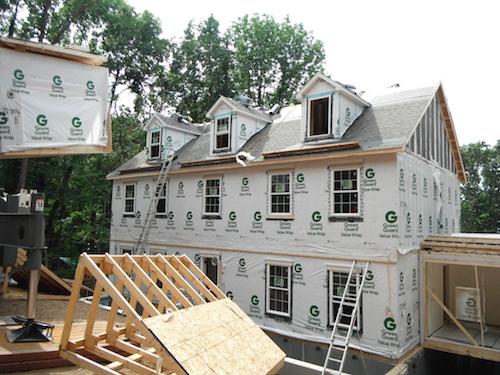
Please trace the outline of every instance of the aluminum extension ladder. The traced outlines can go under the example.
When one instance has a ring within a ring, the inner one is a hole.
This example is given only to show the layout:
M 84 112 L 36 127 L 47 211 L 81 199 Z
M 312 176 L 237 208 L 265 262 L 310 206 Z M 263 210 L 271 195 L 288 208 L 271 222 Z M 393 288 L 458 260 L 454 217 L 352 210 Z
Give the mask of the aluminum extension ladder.
M 358 272 L 359 268 L 356 261 L 353 261 L 347 279 L 337 313 L 331 335 L 329 347 L 323 368 L 322 375 L 329 374 L 341 375 L 342 373 L 346 358 L 350 339 L 352 335 L 356 319 L 356 314 L 359 307 L 363 288 L 369 266 L 369 262 L 366 263 L 362 272 Z
M 138 239 L 137 246 L 134 250 L 134 254 L 140 254 L 144 253 L 147 241 L 148 241 L 150 230 L 157 211 L 157 205 L 159 197 L 162 191 L 165 186 L 170 169 L 173 162 L 175 158 L 175 153 L 170 156 L 171 157 L 166 157 L 163 163 L 159 174 L 157 180 L 155 189 L 154 194 L 151 200 L 148 210 L 146 214 L 144 225 L 142 229 L 141 233 Z

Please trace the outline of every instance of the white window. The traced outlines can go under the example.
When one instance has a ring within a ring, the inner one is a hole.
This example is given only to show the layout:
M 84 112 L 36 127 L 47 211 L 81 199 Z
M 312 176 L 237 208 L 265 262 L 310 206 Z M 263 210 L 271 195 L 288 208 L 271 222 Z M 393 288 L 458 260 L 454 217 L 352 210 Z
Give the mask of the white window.
M 204 200 L 203 212 L 204 216 L 215 217 L 220 217 L 221 213 L 221 178 L 206 178 L 204 182 L 204 191 L 203 202 Z
M 272 215 L 292 215 L 292 193 L 291 188 L 292 172 L 287 172 L 285 173 L 269 173 L 269 213 Z
M 157 207 L 156 216 L 160 217 L 164 217 L 167 213 L 167 182 L 166 181 L 159 193 L 157 201 Z
M 128 184 L 124 184 L 125 195 L 124 202 L 124 216 L 134 216 L 135 214 L 135 207 L 136 191 L 136 187 L 135 183 L 130 183 Z
M 347 282 L 349 275 L 349 268 L 332 268 L 328 270 L 328 298 L 329 312 L 328 323 L 331 327 L 334 325 L 339 309 L 340 304 Z M 351 284 L 348 293 L 353 296 L 357 295 L 360 285 L 360 278 L 361 271 L 353 270 L 357 273 L 351 277 Z M 360 303 L 356 312 L 355 321 L 353 328 L 358 331 L 360 330 L 361 320 L 361 303 Z M 344 305 L 344 309 L 343 313 L 346 315 L 351 315 L 353 310 L 353 306 Z M 342 315 L 340 318 L 340 323 L 346 324 L 350 324 L 350 318 Z M 351 303 L 355 301 L 355 298 L 351 298 L 348 302 Z
M 149 159 L 157 159 L 161 158 L 161 130 L 154 130 L 149 133 L 150 135 Z
M 230 117 L 224 117 L 216 119 L 215 124 L 215 129 L 214 150 L 217 151 L 222 151 L 230 149 Z
M 266 313 L 291 318 L 291 307 L 292 281 L 291 264 L 275 263 L 266 263 Z
M 359 177 L 360 173 L 359 168 L 354 169 L 338 169 L 332 170 L 332 199 L 333 203 L 332 208 L 332 214 L 335 216 L 360 216 L 360 188 Z
M 332 106 L 331 104 L 332 100 L 332 96 L 319 97 L 321 98 L 310 99 L 308 105 L 309 105 L 308 112 L 308 137 L 318 137 L 327 136 L 331 135 L 331 121 L 332 115 L 331 110 Z

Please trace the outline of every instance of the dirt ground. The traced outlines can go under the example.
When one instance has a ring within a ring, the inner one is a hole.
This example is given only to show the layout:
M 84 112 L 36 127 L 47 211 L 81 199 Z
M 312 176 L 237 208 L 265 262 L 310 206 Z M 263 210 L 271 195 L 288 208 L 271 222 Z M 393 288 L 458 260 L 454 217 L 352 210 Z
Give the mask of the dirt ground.
M 60 324 L 64 323 L 68 304 L 68 300 L 46 300 L 42 299 L 37 301 L 36 312 L 36 320 L 53 324 Z M 17 315 L 26 316 L 27 300 L 0 299 L 0 316 L 8 316 Z M 75 311 L 74 323 L 86 322 L 88 316 L 90 305 L 86 304 L 82 302 L 78 302 L 78 306 Z M 97 316 L 97 320 L 107 320 L 108 311 L 99 308 Z

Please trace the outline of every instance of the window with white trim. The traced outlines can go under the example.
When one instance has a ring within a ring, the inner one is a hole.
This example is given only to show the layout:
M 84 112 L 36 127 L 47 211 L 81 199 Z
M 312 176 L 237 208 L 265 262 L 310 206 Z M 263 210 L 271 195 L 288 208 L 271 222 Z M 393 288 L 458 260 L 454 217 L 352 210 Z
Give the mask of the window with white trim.
M 292 264 L 272 263 L 266 263 L 266 314 L 276 315 L 287 318 L 291 317 L 292 274 L 291 270 Z
M 136 189 L 136 187 L 135 183 L 127 183 L 129 184 L 124 184 L 125 198 L 124 196 L 124 216 L 134 216 L 135 214 Z
M 230 148 L 231 129 L 230 128 L 230 118 L 229 116 L 223 117 L 215 119 L 215 132 L 214 147 L 214 151 L 220 151 L 229 150 Z
M 158 217 L 162 217 L 166 216 L 167 212 L 167 186 L 168 182 L 165 182 L 162 188 L 159 193 L 157 200 L 157 207 L 156 216 Z
M 292 173 L 269 173 L 269 213 L 272 215 L 292 215 L 292 195 L 291 187 Z
M 329 308 L 328 321 L 328 326 L 333 326 L 338 313 L 340 304 L 347 282 L 349 275 L 349 268 L 332 268 L 328 270 L 328 304 Z M 357 295 L 360 285 L 360 271 L 353 270 L 357 273 L 358 277 L 352 276 L 351 281 L 352 283 L 349 289 L 348 293 L 352 295 Z M 356 312 L 356 318 L 353 328 L 358 331 L 361 329 L 361 303 L 360 303 Z M 344 314 L 352 314 L 353 307 L 344 305 Z M 349 318 L 347 317 L 341 316 L 340 323 L 349 324 Z
M 161 130 L 150 131 L 149 144 L 149 158 L 152 159 L 157 159 L 161 158 Z
M 360 173 L 359 168 L 354 169 L 336 169 L 332 170 L 332 214 L 335 216 L 360 216 L 360 184 L 359 177 Z
M 332 115 L 331 111 L 332 105 L 332 96 L 325 96 L 313 99 L 310 99 L 308 105 L 308 131 L 307 133 L 309 137 L 316 137 L 331 136 L 331 123 Z
M 221 178 L 206 178 L 204 181 L 203 209 L 203 213 L 204 217 L 216 218 L 220 218 L 221 212 Z

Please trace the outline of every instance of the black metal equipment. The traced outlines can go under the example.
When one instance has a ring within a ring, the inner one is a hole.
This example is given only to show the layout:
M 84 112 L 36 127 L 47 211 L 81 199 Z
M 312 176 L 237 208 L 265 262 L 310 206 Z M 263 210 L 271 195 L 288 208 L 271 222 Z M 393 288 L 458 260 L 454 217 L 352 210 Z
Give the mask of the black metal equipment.
M 7 338 L 9 342 L 31 342 L 52 341 L 52 335 L 53 325 L 35 320 L 39 277 L 42 263 L 42 251 L 44 247 L 44 235 L 45 223 L 44 212 L 45 194 L 34 191 L 23 190 L 18 194 L 10 195 L 0 190 L 0 265 L 4 267 L 14 266 L 17 258 L 17 248 L 23 248 L 27 250 L 27 260 L 23 267 L 29 270 L 29 281 L 26 317 L 18 316 L 12 317 L 15 322 L 24 326 L 20 328 L 8 331 Z

